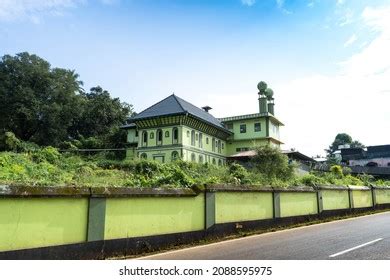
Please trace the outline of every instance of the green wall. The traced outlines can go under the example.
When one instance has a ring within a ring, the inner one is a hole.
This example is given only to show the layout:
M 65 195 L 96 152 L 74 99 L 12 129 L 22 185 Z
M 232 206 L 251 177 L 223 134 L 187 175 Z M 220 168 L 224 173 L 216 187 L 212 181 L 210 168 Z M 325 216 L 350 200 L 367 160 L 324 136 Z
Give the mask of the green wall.
M 377 189 L 375 190 L 376 198 L 376 203 L 379 204 L 386 204 L 390 203 L 390 187 L 388 190 L 382 189 Z
M 365 191 L 359 190 L 353 190 L 352 192 L 353 200 L 353 204 L 354 208 L 371 207 L 372 207 L 372 200 L 371 191 L 369 190 L 363 190 Z
M 324 210 L 349 209 L 349 197 L 348 190 L 322 190 L 321 193 L 322 193 L 323 209 Z
M 86 241 L 87 228 L 88 198 L 0 198 L 0 251 L 4 251 L 48 246 L 83 242 Z
M 254 192 L 216 192 L 216 223 L 222 223 L 254 220 L 269 219 L 273 217 L 273 202 L 272 193 Z
M 203 230 L 205 222 L 204 203 L 204 195 L 199 195 L 195 197 L 158 197 L 108 198 L 106 204 L 106 210 L 105 239 L 111 239 L 153 235 Z
M 317 194 L 313 192 L 299 192 L 295 193 L 289 192 L 281 192 L 280 195 L 280 209 L 281 217 L 297 216 L 302 215 L 317 214 Z

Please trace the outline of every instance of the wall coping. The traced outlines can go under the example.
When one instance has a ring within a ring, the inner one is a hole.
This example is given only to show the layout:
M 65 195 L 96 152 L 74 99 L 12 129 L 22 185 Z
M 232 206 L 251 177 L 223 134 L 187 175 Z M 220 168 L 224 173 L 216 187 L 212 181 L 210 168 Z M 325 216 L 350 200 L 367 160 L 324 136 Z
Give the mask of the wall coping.
M 299 192 L 316 192 L 316 190 L 358 190 L 367 191 L 372 189 L 377 189 L 390 190 L 390 187 L 383 187 L 375 186 L 371 187 L 365 186 L 347 186 L 325 185 L 319 185 L 315 187 L 303 186 L 297 186 L 286 188 L 265 186 L 253 185 L 238 185 L 216 184 L 205 186 L 193 186 L 189 188 L 157 187 L 153 188 L 113 187 L 72 187 L 74 186 L 58 187 L 51 186 L 45 187 L 41 187 L 22 185 L 0 185 L 0 198 L 5 197 L 100 197 L 104 198 L 117 197 L 194 197 L 205 191 L 212 192 Z
M 91 190 L 91 196 L 94 197 L 155 197 L 193 197 L 198 195 L 201 191 L 198 187 L 188 188 L 133 188 L 127 187 L 129 188 L 123 187 L 92 187 Z
M 371 190 L 371 187 L 365 186 L 354 186 L 348 185 L 348 188 L 353 191 L 354 190 L 358 190 L 367 191 Z
M 0 185 L 0 198 L 3 197 L 81 197 L 90 196 L 90 188 L 82 187 L 39 187 L 19 185 Z

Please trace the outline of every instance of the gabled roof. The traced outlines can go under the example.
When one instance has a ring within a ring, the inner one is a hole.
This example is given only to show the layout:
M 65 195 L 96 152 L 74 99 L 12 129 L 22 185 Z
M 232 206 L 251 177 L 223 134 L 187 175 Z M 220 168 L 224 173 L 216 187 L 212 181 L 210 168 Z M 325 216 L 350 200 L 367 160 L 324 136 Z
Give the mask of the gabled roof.
M 174 115 L 189 114 L 210 124 L 221 129 L 226 130 L 220 121 L 219 121 L 209 113 L 180 98 L 173 94 L 166 98 L 141 112 L 129 120 L 134 121 L 163 116 Z

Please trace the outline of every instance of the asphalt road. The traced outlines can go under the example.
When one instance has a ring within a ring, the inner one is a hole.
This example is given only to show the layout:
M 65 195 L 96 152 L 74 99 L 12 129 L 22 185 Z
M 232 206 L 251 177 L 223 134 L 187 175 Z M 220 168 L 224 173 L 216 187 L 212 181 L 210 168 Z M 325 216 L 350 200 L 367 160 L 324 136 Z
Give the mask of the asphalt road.
M 320 224 L 268 233 L 216 243 L 162 253 L 141 258 L 141 259 L 170 260 L 186 260 L 190 259 L 195 260 L 232 260 L 236 259 L 243 260 L 271 259 L 276 260 L 314 260 L 318 259 L 323 260 L 332 259 L 367 260 L 390 259 L 390 211 L 378 214 Z

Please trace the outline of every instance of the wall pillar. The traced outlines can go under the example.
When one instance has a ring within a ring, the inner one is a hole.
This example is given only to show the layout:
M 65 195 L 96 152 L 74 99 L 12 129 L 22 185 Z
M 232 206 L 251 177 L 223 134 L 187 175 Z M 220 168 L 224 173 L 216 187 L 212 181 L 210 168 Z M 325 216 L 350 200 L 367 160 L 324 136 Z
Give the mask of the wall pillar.
M 273 217 L 275 218 L 279 218 L 281 217 L 280 200 L 280 192 L 275 192 L 275 191 L 271 194 L 273 194 Z
M 317 210 L 318 214 L 321 214 L 323 210 L 323 206 L 322 191 L 319 189 L 316 190 L 317 198 Z
M 353 193 L 352 189 L 349 187 L 348 187 L 349 203 L 349 208 L 352 209 L 354 208 Z
M 216 215 L 215 206 L 215 193 L 213 192 L 207 192 L 206 190 L 205 195 L 205 228 L 206 230 L 213 226 L 215 223 L 215 213 Z
M 88 218 L 87 241 L 95 241 L 104 240 L 105 225 L 106 205 L 106 198 L 90 197 L 89 201 Z
M 372 207 L 375 208 L 377 204 L 376 197 L 377 191 L 376 193 L 376 188 L 372 186 L 371 187 L 372 204 Z

